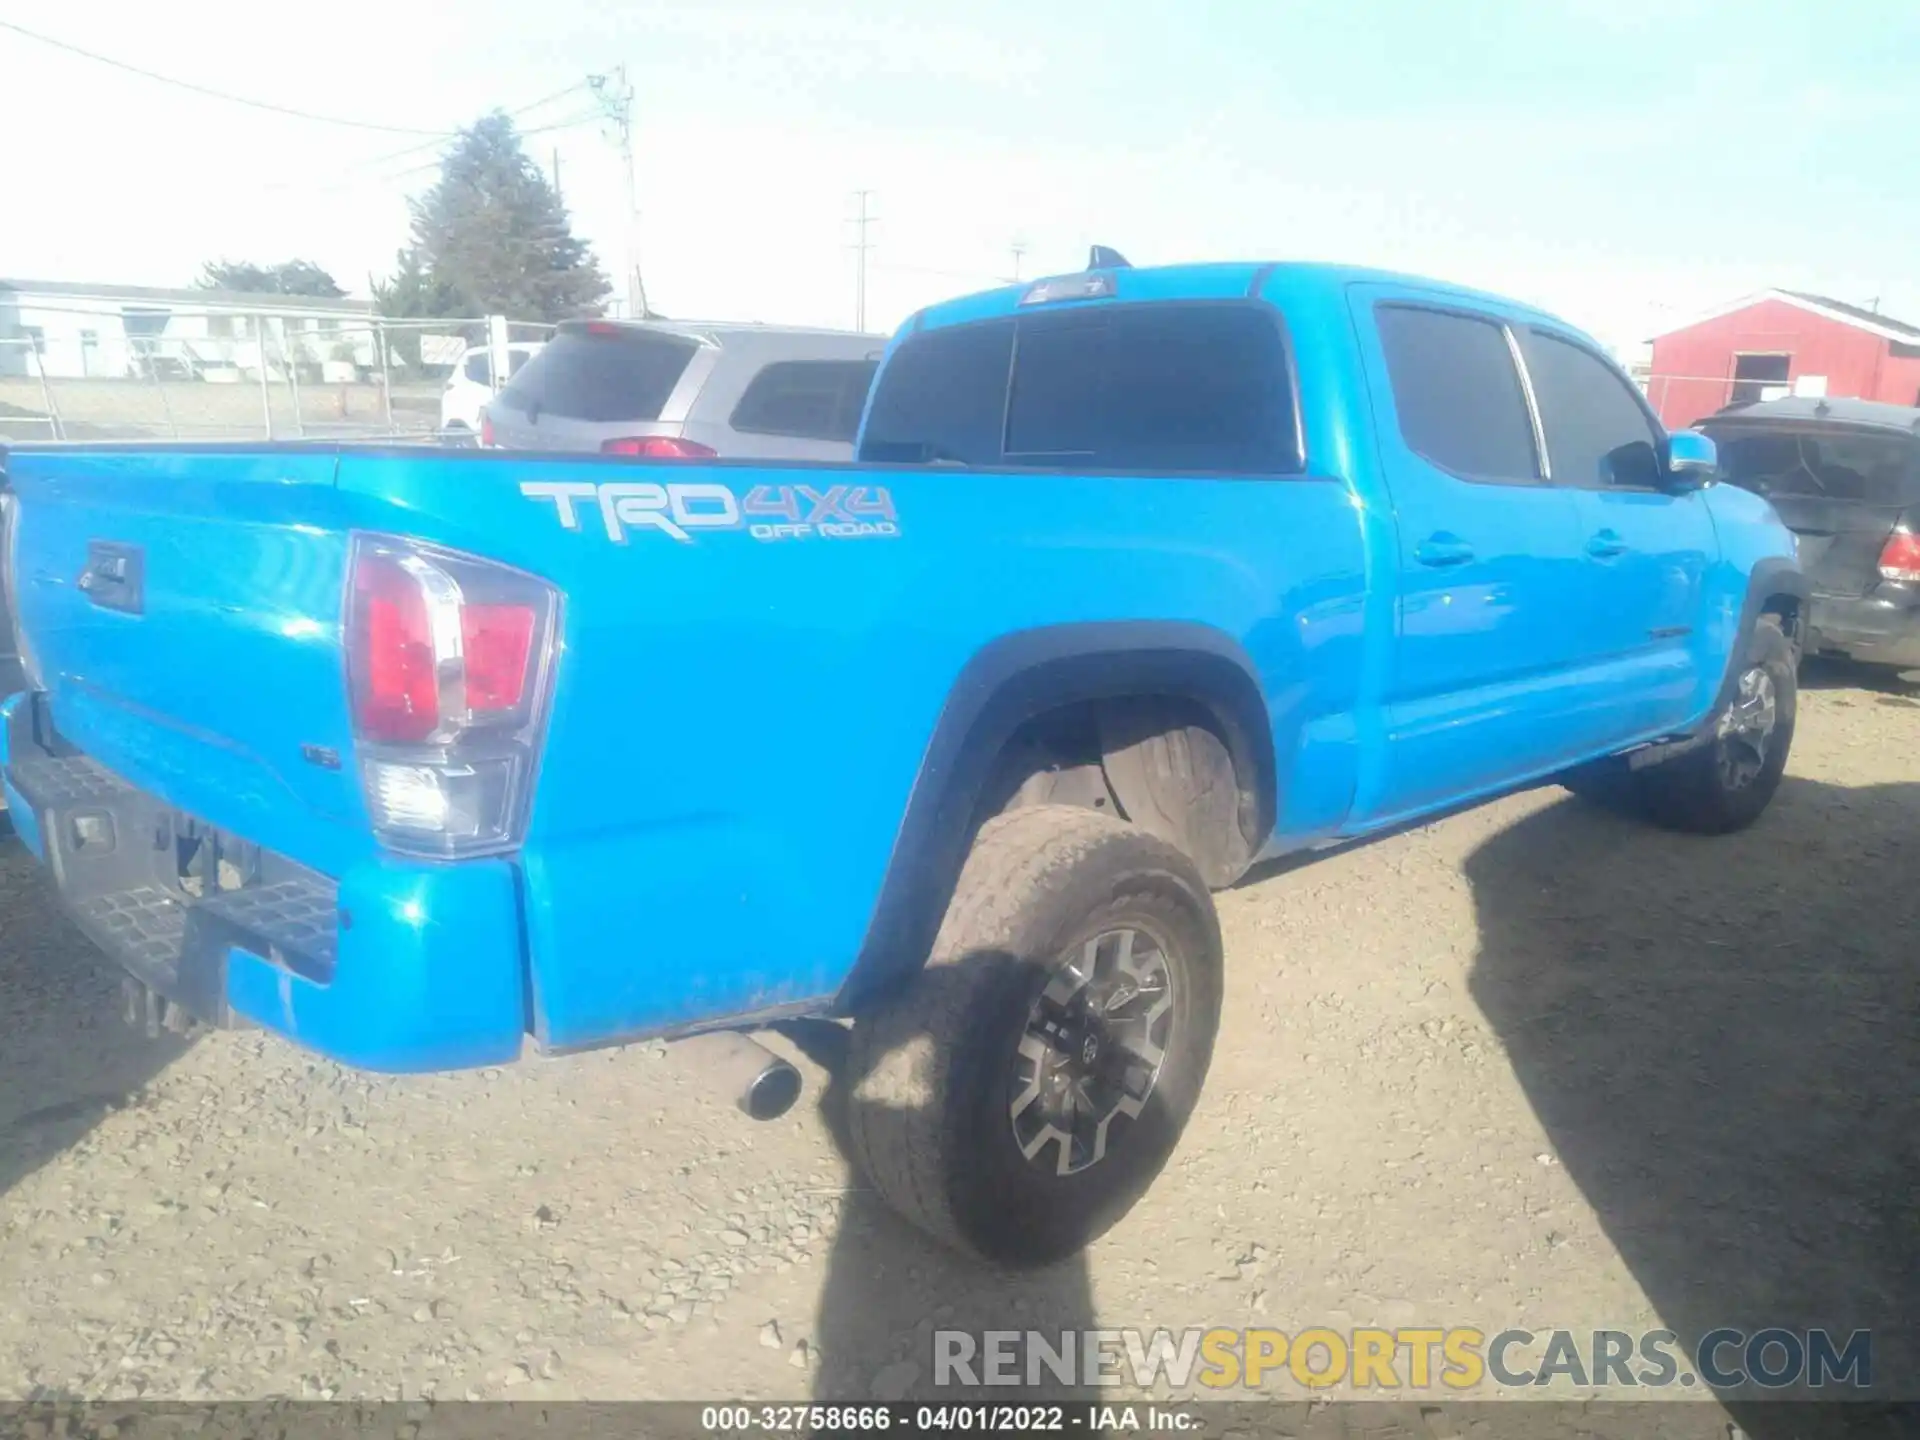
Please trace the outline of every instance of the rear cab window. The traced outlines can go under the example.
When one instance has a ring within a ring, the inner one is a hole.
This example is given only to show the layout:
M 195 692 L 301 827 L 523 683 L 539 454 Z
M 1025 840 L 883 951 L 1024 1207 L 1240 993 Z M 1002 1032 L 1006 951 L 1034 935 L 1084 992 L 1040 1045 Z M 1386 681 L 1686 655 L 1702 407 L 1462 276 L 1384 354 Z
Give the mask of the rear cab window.
M 501 394 L 501 401 L 517 409 L 583 422 L 657 421 L 700 345 L 688 337 L 626 325 L 590 322 L 580 327 L 563 327 L 541 351 L 526 362 Z
M 1407 304 L 1382 303 L 1373 310 L 1401 435 L 1408 448 L 1433 465 L 1463 479 L 1485 483 L 1541 484 L 1532 418 L 1504 326 L 1489 318 Z
M 859 456 L 862 461 L 1076 469 L 1106 472 L 1263 474 L 1297 472 L 1302 464 L 1289 353 L 1278 314 L 1264 302 L 1166 302 L 1088 305 L 954 325 L 911 335 L 900 343 L 878 376 Z
M 729 426 L 737 432 L 840 442 L 853 441 L 878 361 L 871 360 L 842 361 L 781 361 L 768 364 L 752 378 L 730 417 Z

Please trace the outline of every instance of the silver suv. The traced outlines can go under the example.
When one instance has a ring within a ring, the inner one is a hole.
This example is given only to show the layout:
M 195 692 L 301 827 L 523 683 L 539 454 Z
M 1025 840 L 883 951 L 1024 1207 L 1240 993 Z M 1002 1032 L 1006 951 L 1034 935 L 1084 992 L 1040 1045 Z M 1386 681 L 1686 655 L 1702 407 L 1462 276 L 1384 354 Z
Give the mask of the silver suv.
M 849 460 L 865 398 L 885 342 L 882 338 L 843 332 L 731 323 L 568 321 L 485 408 L 482 443 L 502 448 L 682 457 L 708 456 L 808 460 Z

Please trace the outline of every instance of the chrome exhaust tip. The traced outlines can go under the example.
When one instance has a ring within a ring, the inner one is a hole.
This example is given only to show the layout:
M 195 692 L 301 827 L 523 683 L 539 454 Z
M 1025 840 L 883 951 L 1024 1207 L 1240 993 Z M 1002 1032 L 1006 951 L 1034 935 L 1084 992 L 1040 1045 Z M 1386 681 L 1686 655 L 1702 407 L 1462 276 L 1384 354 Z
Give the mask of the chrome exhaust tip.
M 742 1032 L 718 1031 L 691 1036 L 670 1044 L 669 1051 L 702 1071 L 730 1095 L 740 1110 L 754 1120 L 771 1120 L 786 1114 L 798 1100 L 802 1087 L 801 1075 L 794 1066 Z

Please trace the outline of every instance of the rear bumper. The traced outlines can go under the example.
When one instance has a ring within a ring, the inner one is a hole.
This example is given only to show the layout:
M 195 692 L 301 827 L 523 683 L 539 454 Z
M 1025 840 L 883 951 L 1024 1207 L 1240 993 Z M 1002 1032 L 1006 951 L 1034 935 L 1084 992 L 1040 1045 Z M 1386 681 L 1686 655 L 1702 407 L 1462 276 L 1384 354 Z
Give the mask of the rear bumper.
M 505 859 L 438 865 L 376 860 L 354 867 L 336 881 L 194 821 L 54 738 L 37 696 L 19 695 L 0 706 L 0 771 L 15 832 L 47 869 L 65 911 L 108 958 L 166 999 L 212 1025 L 258 1024 L 343 1063 L 380 1071 L 431 1071 L 497 1063 L 520 1055 L 527 1029 L 524 941 L 516 868 Z
M 1873 596 L 1814 595 L 1806 652 L 1840 654 L 1859 661 L 1907 668 L 1920 667 L 1920 592 L 1908 587 L 1884 587 Z

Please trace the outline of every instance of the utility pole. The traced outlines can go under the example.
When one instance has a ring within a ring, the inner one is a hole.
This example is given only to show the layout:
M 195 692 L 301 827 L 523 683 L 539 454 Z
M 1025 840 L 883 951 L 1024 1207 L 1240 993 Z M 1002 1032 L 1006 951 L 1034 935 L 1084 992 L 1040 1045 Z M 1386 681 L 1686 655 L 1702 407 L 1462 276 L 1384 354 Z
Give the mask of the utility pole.
M 856 331 L 864 333 L 866 329 L 866 299 L 868 254 L 872 247 L 868 239 L 868 227 L 878 219 L 868 213 L 868 202 L 872 192 L 864 189 L 854 192 L 858 205 L 858 213 L 853 222 L 856 226 L 857 238 L 853 248 L 857 254 L 855 309 L 856 313 Z
M 624 65 L 619 65 L 608 74 L 588 76 L 587 84 L 599 101 L 612 131 L 612 137 L 620 155 L 626 193 L 627 219 L 625 230 L 625 253 L 626 289 L 630 318 L 644 319 L 650 316 L 639 265 L 637 237 L 638 213 L 632 130 L 633 92 Z
M 552 151 L 552 183 L 556 198 L 564 205 L 564 199 L 561 181 L 561 161 L 559 149 L 556 144 Z

